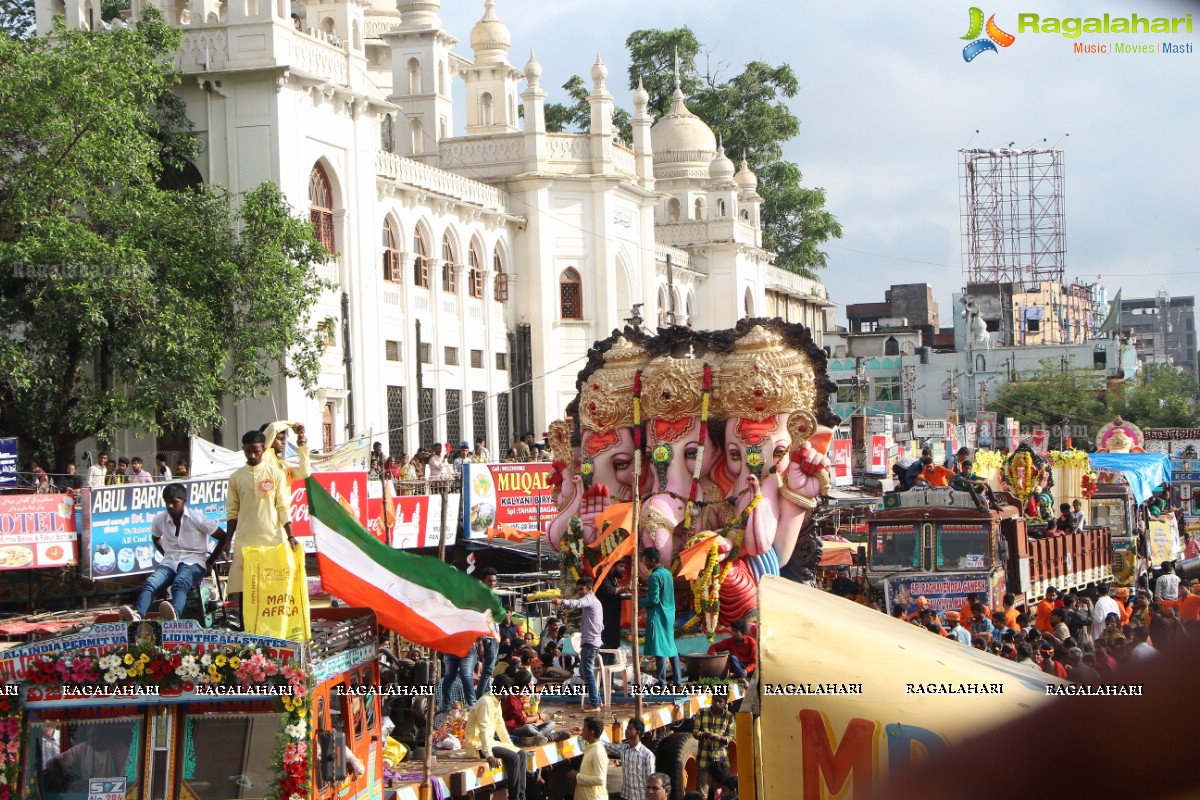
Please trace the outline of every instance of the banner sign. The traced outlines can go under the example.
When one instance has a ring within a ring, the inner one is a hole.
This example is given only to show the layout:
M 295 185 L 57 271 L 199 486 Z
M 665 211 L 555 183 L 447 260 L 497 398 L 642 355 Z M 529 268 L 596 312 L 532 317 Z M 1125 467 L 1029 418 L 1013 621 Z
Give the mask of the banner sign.
M 504 463 L 500 464 L 463 464 L 463 506 L 462 511 L 463 529 L 467 538 L 486 538 L 488 529 L 503 523 L 527 532 L 538 530 L 540 525 L 543 530 L 559 512 L 551 497 L 552 489 L 547 480 L 553 467 L 547 463 Z
M 396 549 L 412 549 L 438 546 L 441 533 L 441 504 L 447 502 L 446 517 L 447 525 L 446 546 L 456 544 L 462 519 L 459 494 L 403 496 L 391 498 L 392 508 L 391 515 L 392 525 L 386 542 Z M 378 503 L 381 510 L 384 504 L 381 499 L 373 499 L 371 503 Z
M 1007 438 L 1010 448 L 1015 450 L 1019 443 L 1020 439 L 1020 426 L 1018 420 L 1007 416 L 1006 421 Z
M 77 559 L 77 539 L 74 498 L 68 494 L 19 494 L 0 496 L 0 570 L 16 570 L 52 567 L 75 563 Z
M 239 450 L 229 450 L 199 437 L 192 437 L 190 452 L 192 474 L 198 477 L 227 477 L 246 463 L 243 453 Z M 310 455 L 310 468 L 313 473 L 326 472 L 365 472 L 369 469 L 370 449 L 370 434 L 368 433 L 326 455 Z M 290 464 L 297 463 L 294 436 L 288 441 L 285 455 Z
M 14 487 L 18 484 L 17 467 L 18 440 L 14 438 L 0 438 L 0 488 L 7 487 Z
M 156 515 L 166 509 L 161 496 L 166 483 L 128 484 L 84 489 L 82 494 L 83 514 L 83 528 L 81 532 L 80 571 L 85 578 L 95 580 L 151 573 L 160 559 L 152 543 L 151 526 Z M 199 511 L 222 527 L 226 525 L 227 478 L 221 477 L 181 481 L 188 491 L 187 505 L 190 509 Z
M 1148 541 L 1149 557 L 1152 564 L 1160 564 L 1165 561 L 1171 561 L 1175 560 L 1180 549 L 1177 527 L 1173 517 L 1169 519 L 1159 518 L 1151 518 L 1148 525 Z
M 1111 540 L 1113 581 L 1116 586 L 1131 587 L 1135 578 L 1137 559 L 1137 538 L 1132 536 L 1124 537 L 1113 536 Z
M 1030 445 L 1035 452 L 1039 454 L 1044 454 L 1048 452 L 1050 437 L 1048 430 L 1039 428 L 1034 430 L 1030 438 Z
M 919 440 L 932 439 L 941 439 L 945 437 L 947 432 L 947 424 L 946 420 L 940 419 L 913 419 L 913 434 L 914 438 Z
M 888 469 L 888 444 L 887 437 L 883 435 L 875 435 L 871 437 L 870 472 L 874 474 L 886 474 Z
M 832 442 L 833 482 L 834 486 L 847 486 L 853 484 L 852 460 L 853 456 L 853 442 L 848 439 L 837 439 Z
M 151 526 L 156 515 L 166 509 L 161 497 L 165 483 L 127 484 L 83 490 L 83 522 L 80 539 L 80 572 L 86 578 L 93 580 L 150 574 L 162 559 L 152 544 Z M 228 477 L 181 480 L 188 493 L 187 508 L 199 511 L 222 527 L 226 526 Z M 344 501 L 363 524 L 368 524 L 366 472 L 327 472 L 313 474 L 319 483 L 336 499 Z M 293 533 L 309 553 L 317 551 L 308 518 L 307 495 L 303 481 L 293 482 L 290 509 Z M 215 547 L 215 540 L 210 540 L 210 548 Z
M 990 597 L 989 575 L 976 573 L 972 574 L 941 573 L 906 576 L 891 576 L 885 582 L 886 607 L 890 609 L 897 603 L 907 604 L 909 612 L 915 611 L 917 598 L 923 596 L 928 601 L 929 607 L 937 611 L 942 623 L 946 611 L 959 611 L 965 604 L 967 594 L 974 593 L 983 598 Z
M 996 434 L 997 416 L 996 412 L 981 412 L 976 414 L 976 441 L 977 447 L 987 449 L 993 449 L 996 445 Z

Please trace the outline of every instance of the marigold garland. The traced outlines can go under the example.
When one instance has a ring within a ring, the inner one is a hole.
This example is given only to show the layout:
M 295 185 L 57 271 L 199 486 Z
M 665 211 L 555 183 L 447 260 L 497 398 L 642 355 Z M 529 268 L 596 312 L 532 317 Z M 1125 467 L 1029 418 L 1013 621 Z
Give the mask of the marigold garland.
M 1052 451 L 1048 454 L 1050 462 L 1055 466 L 1064 467 L 1074 467 L 1084 469 L 1090 469 L 1090 463 L 1088 455 L 1085 451 L 1076 449 L 1062 451 Z
M 1002 469 L 1006 458 L 1002 452 L 993 450 L 977 450 L 973 457 L 975 467 L 981 470 Z
M 83 653 L 46 653 L 30 664 L 23 681 L 27 684 L 49 687 L 110 687 L 115 689 L 153 686 L 170 691 L 189 691 L 198 685 L 271 686 L 280 690 L 281 723 L 275 756 L 276 788 L 270 800 L 291 800 L 308 797 L 311 783 L 311 763 L 308 744 L 311 725 L 309 698 L 315 682 L 305 669 L 267 657 L 260 647 L 228 646 L 200 653 L 185 647 L 168 651 L 152 645 L 137 645 L 129 648 L 117 648 L 100 657 Z M 0 696 L 0 761 L 4 783 L 0 785 L 0 800 L 16 799 L 20 770 L 18 758 L 23 722 L 19 700 Z
M 704 568 L 695 580 L 691 582 L 695 614 L 684 630 L 693 629 L 702 624 L 709 641 L 713 640 L 720 613 L 720 590 L 732 566 L 740 555 L 749 518 L 763 497 L 760 493 L 755 496 L 735 522 L 722 532 L 730 541 L 731 547 L 722 564 L 719 547 L 719 535 L 712 536 Z M 702 532 L 690 538 L 685 547 L 698 543 L 706 533 Z

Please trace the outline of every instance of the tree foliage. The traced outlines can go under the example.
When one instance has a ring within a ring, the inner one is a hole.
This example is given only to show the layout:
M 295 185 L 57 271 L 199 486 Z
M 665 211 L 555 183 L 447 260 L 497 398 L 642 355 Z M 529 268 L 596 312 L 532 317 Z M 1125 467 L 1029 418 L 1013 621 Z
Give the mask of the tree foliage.
M 570 130 L 585 132 L 590 130 L 591 120 L 591 107 L 588 101 L 589 93 L 583 78 L 574 74 L 562 87 L 573 101 L 569 104 L 550 103 L 545 106 L 546 129 L 551 132 L 562 132 Z M 623 142 L 629 147 L 632 143 L 629 111 L 616 106 L 613 116 L 613 123 Z
M 800 89 L 790 65 L 773 66 L 760 60 L 747 63 L 741 72 L 726 80 L 722 75 L 726 65 L 716 63 L 688 27 L 669 30 L 651 29 L 634 31 L 625 41 L 631 59 L 628 73 L 630 89 L 643 85 L 649 95 L 649 113 L 659 118 L 671 108 L 678 68 L 680 89 L 690 110 L 706 122 L 721 140 L 728 155 L 735 160 L 746 159 L 759 178 L 759 192 L 763 198 L 764 247 L 777 253 L 776 265 L 811 277 L 828 263 L 820 246 L 831 238 L 840 238 L 842 229 L 834 216 L 826 209 L 824 189 L 803 186 L 800 168 L 783 158 L 783 145 L 798 135 L 801 124 L 786 104 Z M 574 103 L 546 105 L 547 127 L 551 130 L 587 130 L 591 120 L 584 81 L 575 75 L 563 86 Z M 628 128 L 628 114 L 620 109 L 617 116 L 623 134 Z M 695 63 L 704 55 L 706 62 L 705 71 L 700 73 Z
M 321 344 L 307 317 L 323 286 L 315 266 L 328 257 L 305 221 L 295 217 L 277 187 L 267 184 L 239 199 L 211 187 L 165 188 L 197 152 L 179 100 L 171 91 L 180 78 L 171 65 L 181 37 L 150 8 L 136 28 L 94 33 L 59 27 L 50 40 L 0 41 L 0 350 L 0 430 L 20 436 L 23 452 L 51 458 L 60 470 L 73 457 L 75 444 L 89 436 L 108 437 L 121 428 L 159 429 L 160 423 L 188 431 L 220 422 L 222 397 L 245 398 L 268 387 L 281 367 L 310 387 L 315 381 Z
M 1001 387 L 992 409 L 1020 420 L 1023 424 L 1049 428 L 1065 424 L 1089 429 L 1093 433 L 1119 415 L 1142 428 L 1193 427 L 1200 423 L 1196 408 L 1200 390 L 1196 377 L 1165 364 L 1146 364 L 1134 379 L 1111 390 L 1106 390 L 1103 371 L 1080 369 L 1063 371 L 1058 360 L 1050 359 L 1043 362 L 1039 369 Z
M 35 29 L 36 17 L 34 0 L 0 0 L 0 35 L 14 39 L 25 39 L 33 36 Z

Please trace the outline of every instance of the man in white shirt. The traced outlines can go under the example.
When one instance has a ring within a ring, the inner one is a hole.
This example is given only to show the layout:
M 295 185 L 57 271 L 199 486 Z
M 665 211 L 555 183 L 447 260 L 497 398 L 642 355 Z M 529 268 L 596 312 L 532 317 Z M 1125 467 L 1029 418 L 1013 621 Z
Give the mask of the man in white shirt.
M 431 454 L 427 464 L 427 478 L 434 479 L 441 477 L 443 470 L 442 444 L 436 442 L 431 448 Z
M 166 455 L 160 451 L 155 457 L 155 468 L 153 477 L 156 482 L 170 482 L 173 477 L 168 465 Z
M 641 742 L 645 729 L 645 721 L 638 717 L 632 717 L 625 728 L 626 741 L 620 745 L 604 742 L 606 752 L 609 757 L 621 760 L 623 779 L 621 794 L 622 800 L 643 800 L 646 796 L 646 787 L 648 779 L 655 772 L 656 764 L 655 755 Z
M 122 606 L 120 610 L 123 620 L 136 621 L 145 616 L 154 597 L 161 588 L 170 586 L 171 600 L 160 603 L 160 613 L 164 619 L 176 619 L 183 610 L 188 592 L 202 579 L 210 573 L 213 564 L 223 556 L 228 546 L 229 535 L 218 524 L 199 512 L 186 508 L 187 489 L 181 484 L 173 482 L 163 490 L 163 497 L 167 510 L 158 514 L 152 522 L 152 536 L 156 548 L 163 558 L 160 564 L 146 581 L 135 607 Z M 208 552 L 208 540 L 211 536 L 218 540 L 218 545 L 210 556 Z
M 1109 596 L 1109 588 L 1103 584 L 1098 587 L 1098 596 L 1093 609 L 1093 640 L 1099 640 L 1105 631 L 1105 619 L 1108 614 L 1117 614 L 1120 619 L 1120 607 L 1116 600 Z
M 107 465 L 109 461 L 109 454 L 105 452 L 99 453 L 97 463 L 89 467 L 87 474 L 87 485 L 91 488 L 101 488 L 106 485 L 107 469 Z
M 1177 601 L 1179 597 L 1180 578 L 1175 574 L 1172 562 L 1165 560 L 1162 564 L 1162 574 L 1155 583 L 1155 594 L 1158 600 Z

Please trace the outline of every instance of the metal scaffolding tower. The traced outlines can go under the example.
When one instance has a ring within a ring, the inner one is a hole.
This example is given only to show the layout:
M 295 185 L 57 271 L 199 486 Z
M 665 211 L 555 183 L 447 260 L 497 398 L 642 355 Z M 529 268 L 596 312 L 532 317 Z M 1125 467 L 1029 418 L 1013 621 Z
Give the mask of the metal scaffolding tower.
M 1063 151 L 1058 149 L 1024 149 L 999 148 L 960 150 L 960 204 L 963 265 L 968 284 L 1005 283 L 1029 286 L 1046 281 L 1062 284 L 1065 266 Z

